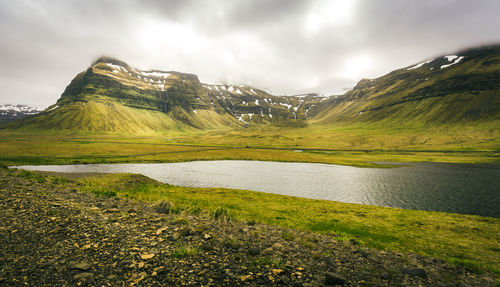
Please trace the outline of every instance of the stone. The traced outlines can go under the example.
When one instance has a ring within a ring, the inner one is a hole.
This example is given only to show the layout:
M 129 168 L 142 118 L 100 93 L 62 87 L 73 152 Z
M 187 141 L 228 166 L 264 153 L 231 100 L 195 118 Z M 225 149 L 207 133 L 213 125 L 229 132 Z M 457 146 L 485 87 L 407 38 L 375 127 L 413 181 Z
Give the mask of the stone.
M 283 284 L 281 285 L 289 286 L 290 284 L 290 279 L 286 276 L 282 276 L 278 279 L 278 283 Z
M 154 212 L 165 214 L 169 214 L 173 206 L 172 202 L 168 201 L 161 201 L 161 202 L 157 204 L 152 208 L 156 211 Z
M 387 273 L 382 273 L 380 276 L 381 279 L 386 280 L 390 279 L 390 275 Z
M 159 235 L 163 232 L 169 228 L 167 227 L 162 227 L 164 228 L 160 228 L 156 230 L 155 234 L 158 235 Z
M 346 283 L 346 279 L 339 275 L 339 274 L 332 272 L 326 272 L 325 275 L 325 285 L 341 285 Z
M 156 255 L 154 254 L 142 254 L 140 255 L 141 259 L 146 260 L 151 259 Z
M 280 243 L 274 243 L 272 246 L 273 249 L 279 249 L 283 248 L 283 245 Z
M 250 275 L 244 275 L 239 277 L 240 279 L 240 280 L 244 282 L 244 281 L 251 280 L 252 278 L 252 276 Z
M 120 212 L 120 210 L 116 208 L 109 208 L 111 209 L 107 209 L 106 212 L 111 213 L 116 213 Z
M 188 236 L 193 234 L 193 230 L 189 227 L 185 227 L 179 230 L 179 234 L 182 236 Z
M 92 265 L 86 262 L 78 262 L 80 263 L 76 263 L 72 264 L 70 268 L 74 270 L 79 270 L 86 271 L 90 269 L 91 266 Z
M 208 242 L 204 242 L 201 246 L 201 249 L 205 251 L 211 251 L 213 249 L 213 245 L 212 244 Z
M 409 275 L 411 277 L 416 277 L 427 278 L 427 274 L 425 270 L 421 268 L 401 268 L 401 273 Z
M 272 269 L 272 273 L 275 275 L 282 273 L 284 271 L 281 269 Z
M 259 248 L 255 247 L 250 247 L 248 250 L 248 254 L 252 255 L 253 256 L 259 255 L 260 253 L 260 252 Z
M 95 274 L 91 273 L 85 272 L 84 273 L 80 273 L 73 276 L 74 279 L 78 280 L 80 279 L 92 277 Z
M 149 254 L 159 254 L 160 252 L 158 249 L 154 248 L 152 248 L 149 252 Z

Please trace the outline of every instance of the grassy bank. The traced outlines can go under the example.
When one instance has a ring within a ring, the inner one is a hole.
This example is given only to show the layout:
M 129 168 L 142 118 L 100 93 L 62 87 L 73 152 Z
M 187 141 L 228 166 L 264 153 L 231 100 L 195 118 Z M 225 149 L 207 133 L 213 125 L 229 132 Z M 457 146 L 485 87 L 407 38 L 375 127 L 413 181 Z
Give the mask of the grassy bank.
M 479 270 L 484 268 L 500 274 L 500 248 L 500 219 L 436 212 L 408 210 L 308 199 L 250 191 L 215 188 L 190 188 L 173 186 L 159 183 L 139 175 L 118 174 L 93 177 L 85 177 L 77 179 L 82 189 L 105 196 L 118 196 L 153 202 L 167 200 L 173 203 L 175 212 L 190 212 L 227 213 L 230 218 L 246 221 L 252 221 L 328 234 L 340 240 L 354 240 L 360 244 L 380 249 L 397 251 L 406 253 L 411 252 L 443 259 Z M 28 177 L 34 173 L 22 171 Z

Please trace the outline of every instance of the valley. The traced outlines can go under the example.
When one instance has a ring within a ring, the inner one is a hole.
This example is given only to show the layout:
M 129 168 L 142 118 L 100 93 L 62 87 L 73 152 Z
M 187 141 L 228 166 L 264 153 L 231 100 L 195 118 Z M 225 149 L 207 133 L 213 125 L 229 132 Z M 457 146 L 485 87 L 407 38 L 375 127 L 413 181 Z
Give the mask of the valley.
M 498 219 L 494 217 L 381 207 L 314 199 L 236 189 L 176 186 L 157 182 L 144 176 L 127 174 L 53 174 L 48 177 L 33 172 L 8 170 L 3 167 L 18 165 L 55 165 L 109 163 L 167 163 L 193 161 L 240 160 L 336 164 L 364 168 L 401 168 L 393 164 L 425 162 L 496 165 L 500 163 L 500 80 L 500 46 L 489 46 L 433 58 L 396 70 L 376 79 L 364 79 L 344 94 L 326 96 L 314 93 L 293 96 L 273 95 L 261 89 L 247 85 L 202 83 L 196 75 L 173 71 L 143 70 L 109 57 L 100 58 L 73 79 L 56 103 L 40 112 L 0 124 L 0 188 L 20 201 L 36 199 L 42 208 L 46 209 L 45 194 L 73 198 L 63 204 L 72 205 L 71 200 L 83 201 L 107 208 L 93 212 L 78 205 L 75 212 L 90 212 L 99 218 L 103 216 L 136 232 L 130 206 L 141 206 L 146 221 L 157 222 L 149 204 L 165 203 L 176 208 L 162 220 L 177 226 L 178 218 L 190 218 L 184 225 L 217 225 L 225 230 L 221 233 L 209 228 L 211 236 L 221 237 L 209 259 L 200 251 L 209 239 L 187 233 L 185 238 L 179 237 L 181 226 L 168 231 L 168 239 L 156 236 L 153 242 L 162 239 L 163 256 L 176 256 L 175 244 L 189 244 L 191 255 L 180 255 L 192 264 L 230 259 L 230 263 L 217 265 L 220 270 L 240 264 L 260 275 L 237 271 L 231 282 L 244 285 L 254 279 L 267 284 L 281 284 L 274 272 L 285 272 L 288 281 L 293 268 L 287 261 L 293 256 L 313 259 L 301 261 L 308 268 L 316 264 L 327 264 L 336 254 L 310 252 L 319 242 L 296 241 L 295 233 L 348 246 L 345 262 L 356 262 L 354 250 L 376 255 L 383 264 L 374 267 L 363 261 L 364 267 L 371 266 L 370 274 L 357 275 L 360 268 L 350 265 L 339 272 L 353 280 L 368 280 L 374 284 L 392 284 L 390 280 L 411 286 L 461 281 L 486 287 L 497 279 Z M 293 244 L 298 251 L 292 254 L 276 252 L 268 248 L 265 254 L 246 254 L 248 245 L 232 247 L 232 242 L 248 240 L 248 236 L 239 237 L 240 229 L 253 229 L 255 224 L 264 230 L 259 246 L 270 245 L 263 238 L 272 233 L 281 244 Z M 119 280 L 159 282 L 165 278 L 145 277 L 159 266 L 136 263 L 137 255 L 120 265 L 135 272 L 120 271 Z M 422 258 L 408 265 L 422 267 L 429 278 L 406 274 L 405 264 L 396 260 L 398 269 L 388 267 L 397 255 Z M 377 174 L 367 188 L 392 196 Z M 326 284 L 325 273 L 309 277 L 293 277 L 295 281 Z M 431 185 L 419 187 L 425 196 L 414 195 L 412 190 L 406 191 L 415 198 L 428 199 Z M 69 216 L 68 224 L 89 227 L 78 217 Z M 116 211 L 121 217 L 108 216 L 108 209 L 124 205 L 126 209 Z M 453 180 L 446 169 L 435 173 L 443 176 L 443 182 Z M 106 233 L 109 226 L 98 220 L 97 231 Z M 150 242 L 139 242 L 131 248 L 150 248 Z M 75 273 L 72 283 L 98 279 L 86 279 Z M 380 277 L 383 270 L 390 270 L 389 281 Z M 200 284 L 180 267 L 179 273 Z M 107 257 L 92 257 L 94 261 L 113 261 Z M 215 214 L 232 219 L 220 223 Z M 477 199 L 470 188 L 466 187 L 464 193 Z M 119 253 L 114 246 L 105 246 L 105 250 Z M 36 225 L 24 217 L 23 226 Z M 257 263 L 243 264 L 242 257 Z M 7 209 L 4 214 L 16 214 L 14 210 Z M 496 195 L 487 190 L 486 198 Z M 455 279 L 443 278 L 444 272 Z M 277 260 L 261 264 L 259 260 Z M 20 274 L 10 270 L 12 278 Z M 417 178 L 425 173 L 415 172 Z M 494 209 L 486 215 L 497 214 Z M 416 180 L 416 186 L 425 180 Z M 25 194 L 20 188 L 31 191 Z M 200 267 L 198 272 L 208 272 Z
M 437 1 L 338 0 L 142 1 L 137 0 L 103 1 L 3 1 L 0 7 L 0 278 L 0 286 L 215 286 L 366 287 L 500 287 L 500 0 L 459 0 Z
M 422 151 L 446 151 L 449 161 L 462 161 L 466 151 L 482 151 L 481 156 L 473 156 L 470 161 L 495 162 L 500 148 L 500 105 L 498 74 L 500 70 L 500 46 L 487 47 L 465 50 L 454 55 L 442 56 L 394 71 L 377 79 L 362 80 L 351 90 L 341 95 L 325 96 L 313 93 L 294 96 L 277 96 L 247 85 L 207 84 L 200 82 L 196 75 L 171 71 L 141 70 L 116 59 L 101 57 L 71 82 L 56 103 L 40 113 L 0 125 L 0 132 L 7 142 L 9 137 L 22 138 L 29 145 L 30 138 L 61 147 L 69 144 L 70 138 L 111 140 L 115 138 L 132 144 L 138 141 L 164 145 L 177 144 L 183 145 L 222 146 L 229 148 L 252 147 L 251 155 L 263 154 L 256 159 L 266 159 L 269 148 L 279 148 L 325 150 L 350 153 L 367 152 L 378 156 L 368 158 L 381 159 L 399 156 L 404 161 L 436 161 L 426 155 L 418 158 Z M 220 154 L 208 158 L 242 158 L 241 152 L 220 149 Z M 282 160 L 300 160 L 300 156 L 285 155 Z M 404 160 L 404 152 L 417 153 Z M 325 159 L 321 161 L 341 163 L 346 161 Z M 127 155 L 118 148 L 115 152 L 117 156 Z M 359 164 L 359 158 L 352 156 L 352 164 Z M 191 160 L 197 156 L 186 156 L 183 160 Z M 100 155 L 98 146 L 92 153 Z M 457 156 L 453 151 L 461 151 Z M 86 154 L 84 148 L 80 155 Z

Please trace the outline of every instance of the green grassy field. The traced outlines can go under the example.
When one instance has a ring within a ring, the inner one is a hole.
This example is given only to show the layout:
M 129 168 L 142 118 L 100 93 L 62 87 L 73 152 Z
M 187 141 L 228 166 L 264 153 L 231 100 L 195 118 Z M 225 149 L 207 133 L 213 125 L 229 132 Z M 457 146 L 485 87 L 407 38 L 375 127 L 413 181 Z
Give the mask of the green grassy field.
M 493 131 L 488 144 L 483 146 L 479 143 L 473 148 L 475 141 L 488 142 L 484 140 L 484 132 L 472 128 L 466 145 L 447 145 L 446 141 L 459 140 L 436 133 L 435 138 L 443 137 L 441 144 L 408 146 L 407 141 L 424 136 L 410 136 L 410 132 L 398 132 L 394 130 L 368 130 L 349 128 L 340 128 L 324 131 L 315 128 L 301 129 L 281 129 L 269 127 L 261 129 L 246 129 L 227 131 L 214 130 L 208 131 L 197 131 L 188 133 L 173 131 L 167 133 L 136 136 L 121 134 L 75 133 L 25 130 L 0 130 L 0 161 L 7 165 L 32 164 L 108 163 L 125 162 L 173 162 L 199 160 L 224 160 L 228 159 L 326 163 L 369 167 L 374 166 L 373 162 L 387 161 L 400 162 L 419 162 L 496 163 L 500 163 L 498 139 Z M 483 135 L 474 135 L 474 131 Z
M 312 124 L 303 128 L 287 128 L 271 126 L 217 131 L 198 131 L 179 135 L 175 140 L 193 143 L 209 143 L 214 144 L 262 146 L 279 147 L 326 148 L 354 150 L 358 149 L 387 151 L 396 150 L 500 150 L 500 121 L 477 123 L 473 125 L 458 124 L 425 126 L 419 125 L 409 125 L 393 126 L 383 123 L 340 125 L 322 125 Z
M 433 140 L 430 145 L 419 143 L 425 136 L 421 130 L 374 129 L 359 127 L 347 127 L 322 130 L 313 126 L 306 129 L 280 129 L 272 127 L 257 129 L 193 131 L 188 134 L 180 131 L 136 136 L 123 134 L 73 133 L 27 130 L 0 130 L 0 165 L 142 162 L 174 162 L 196 160 L 214 160 L 233 159 L 327 163 L 368 167 L 378 166 L 374 162 L 386 161 L 395 162 L 415 162 L 500 163 L 497 129 L 493 127 L 463 129 L 462 138 L 458 140 L 452 127 L 451 132 L 441 129 L 431 131 Z M 186 188 L 161 184 L 140 176 L 119 175 L 78 180 L 84 189 L 100 194 L 115 195 L 149 201 L 170 200 L 180 210 L 201 210 L 208 213 L 221 207 L 238 220 L 252 221 L 331 234 L 341 240 L 353 239 L 364 245 L 376 248 L 404 252 L 412 252 L 441 258 L 479 270 L 485 268 L 500 275 L 499 251 L 500 220 L 493 218 L 422 211 L 396 209 L 299 198 L 241 190 Z
M 81 177 L 69 176 L 78 183 L 80 189 L 102 196 L 116 196 L 151 202 L 167 200 L 174 204 L 173 213 L 190 213 L 223 214 L 234 220 L 252 221 L 328 234 L 339 240 L 354 240 L 362 245 L 385 250 L 397 251 L 406 253 L 411 252 L 444 259 L 450 262 L 467 266 L 477 271 L 488 270 L 500 275 L 500 247 L 500 219 L 438 212 L 409 210 L 317 200 L 242 190 L 215 188 L 189 188 L 162 184 L 140 175 L 117 174 L 113 175 L 85 176 Z M 54 177 L 45 177 L 35 173 L 21 170 L 11 172 L 40 181 L 46 181 L 56 184 L 71 184 Z

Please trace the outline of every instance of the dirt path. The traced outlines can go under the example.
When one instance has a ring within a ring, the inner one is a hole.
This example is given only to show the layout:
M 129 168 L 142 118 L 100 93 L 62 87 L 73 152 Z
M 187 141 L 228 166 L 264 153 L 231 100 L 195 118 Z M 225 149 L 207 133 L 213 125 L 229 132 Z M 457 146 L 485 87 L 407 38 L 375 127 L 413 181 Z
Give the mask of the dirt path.
M 338 242 L 331 237 L 259 224 L 218 220 L 206 215 L 195 215 L 186 213 L 164 214 L 160 208 L 144 203 L 123 199 L 99 197 L 79 191 L 77 186 L 71 183 L 52 184 L 14 175 L 16 171 L 0 170 L 0 286 L 7 286 L 180 286 L 240 286 L 244 285 L 259 286 L 279 285 L 284 286 L 319 286 L 340 284 L 344 286 L 496 286 L 489 274 L 478 275 L 469 270 L 432 258 L 373 250 L 359 246 L 354 242 Z

